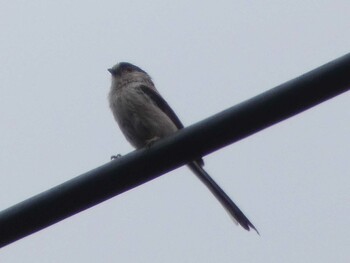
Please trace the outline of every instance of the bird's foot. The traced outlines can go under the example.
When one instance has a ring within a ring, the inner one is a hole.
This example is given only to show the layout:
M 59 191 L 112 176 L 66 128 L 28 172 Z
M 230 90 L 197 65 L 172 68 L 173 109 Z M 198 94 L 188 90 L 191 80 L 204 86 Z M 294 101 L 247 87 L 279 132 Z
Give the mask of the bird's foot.
M 146 147 L 149 148 L 157 141 L 161 138 L 157 136 L 154 137 L 146 141 Z
M 113 160 L 121 158 L 123 156 L 120 154 L 116 154 L 118 155 L 112 155 L 111 157 L 111 161 L 113 161 Z

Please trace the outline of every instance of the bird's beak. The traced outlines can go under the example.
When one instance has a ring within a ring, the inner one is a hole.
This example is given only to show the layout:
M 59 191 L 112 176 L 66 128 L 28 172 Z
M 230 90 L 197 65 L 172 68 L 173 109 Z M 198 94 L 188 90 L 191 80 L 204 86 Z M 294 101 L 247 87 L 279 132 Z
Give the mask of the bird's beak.
M 112 68 L 109 68 L 108 70 L 113 76 L 114 72 Z

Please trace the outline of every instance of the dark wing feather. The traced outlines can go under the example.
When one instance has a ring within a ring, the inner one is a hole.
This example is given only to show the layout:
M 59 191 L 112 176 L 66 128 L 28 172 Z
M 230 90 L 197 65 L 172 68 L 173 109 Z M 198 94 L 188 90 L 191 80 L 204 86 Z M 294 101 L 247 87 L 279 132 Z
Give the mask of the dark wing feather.
M 145 85 L 139 85 L 140 88 L 153 102 L 154 103 L 170 118 L 178 129 L 180 129 L 184 128 L 184 126 L 173 110 L 157 91 Z M 196 160 L 200 166 L 204 166 L 204 162 L 201 158 Z
M 180 129 L 184 128 L 184 126 L 175 113 L 165 100 L 164 100 L 158 92 L 151 88 L 145 85 L 140 85 L 140 88 L 160 109 L 171 119 L 178 129 Z

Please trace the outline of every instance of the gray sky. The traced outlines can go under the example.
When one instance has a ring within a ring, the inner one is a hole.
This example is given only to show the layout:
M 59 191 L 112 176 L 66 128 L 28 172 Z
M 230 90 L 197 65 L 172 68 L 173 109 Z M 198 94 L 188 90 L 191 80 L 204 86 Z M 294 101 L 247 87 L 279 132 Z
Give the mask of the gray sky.
M 0 178 L 1 182 L 0 205 L 3 209 L 107 162 L 112 154 L 125 154 L 133 150 L 117 128 L 107 104 L 110 78 L 107 68 L 120 61 L 131 61 L 151 74 L 159 90 L 186 125 L 192 124 L 308 71 L 349 52 L 350 1 L 88 1 L 19 1 L 2 1 L 0 12 Z M 261 236 L 236 226 L 212 195 L 186 168 L 182 168 L 10 245 L 0 250 L 0 262 L 269 262 L 349 262 L 350 226 L 349 170 L 350 95 L 344 94 L 310 110 L 206 157 L 206 168 L 258 228 Z

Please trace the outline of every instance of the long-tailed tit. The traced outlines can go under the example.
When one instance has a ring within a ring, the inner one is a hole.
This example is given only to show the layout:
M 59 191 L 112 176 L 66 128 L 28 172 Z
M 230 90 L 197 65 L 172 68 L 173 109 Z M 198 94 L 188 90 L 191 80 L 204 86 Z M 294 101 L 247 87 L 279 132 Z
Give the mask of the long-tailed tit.
M 115 119 L 126 138 L 134 147 L 138 149 L 146 146 L 157 140 L 165 137 L 174 133 L 178 130 L 184 128 L 182 123 L 168 104 L 158 92 L 150 76 L 144 71 L 138 67 L 129 63 L 122 62 L 107 70 L 112 74 L 112 82 L 109 97 L 109 103 Z M 209 189 L 233 218 L 239 224 L 248 231 L 252 228 L 257 232 L 256 228 L 230 198 L 209 175 L 203 168 L 203 160 L 199 159 L 188 164 L 189 167 L 197 176 Z

